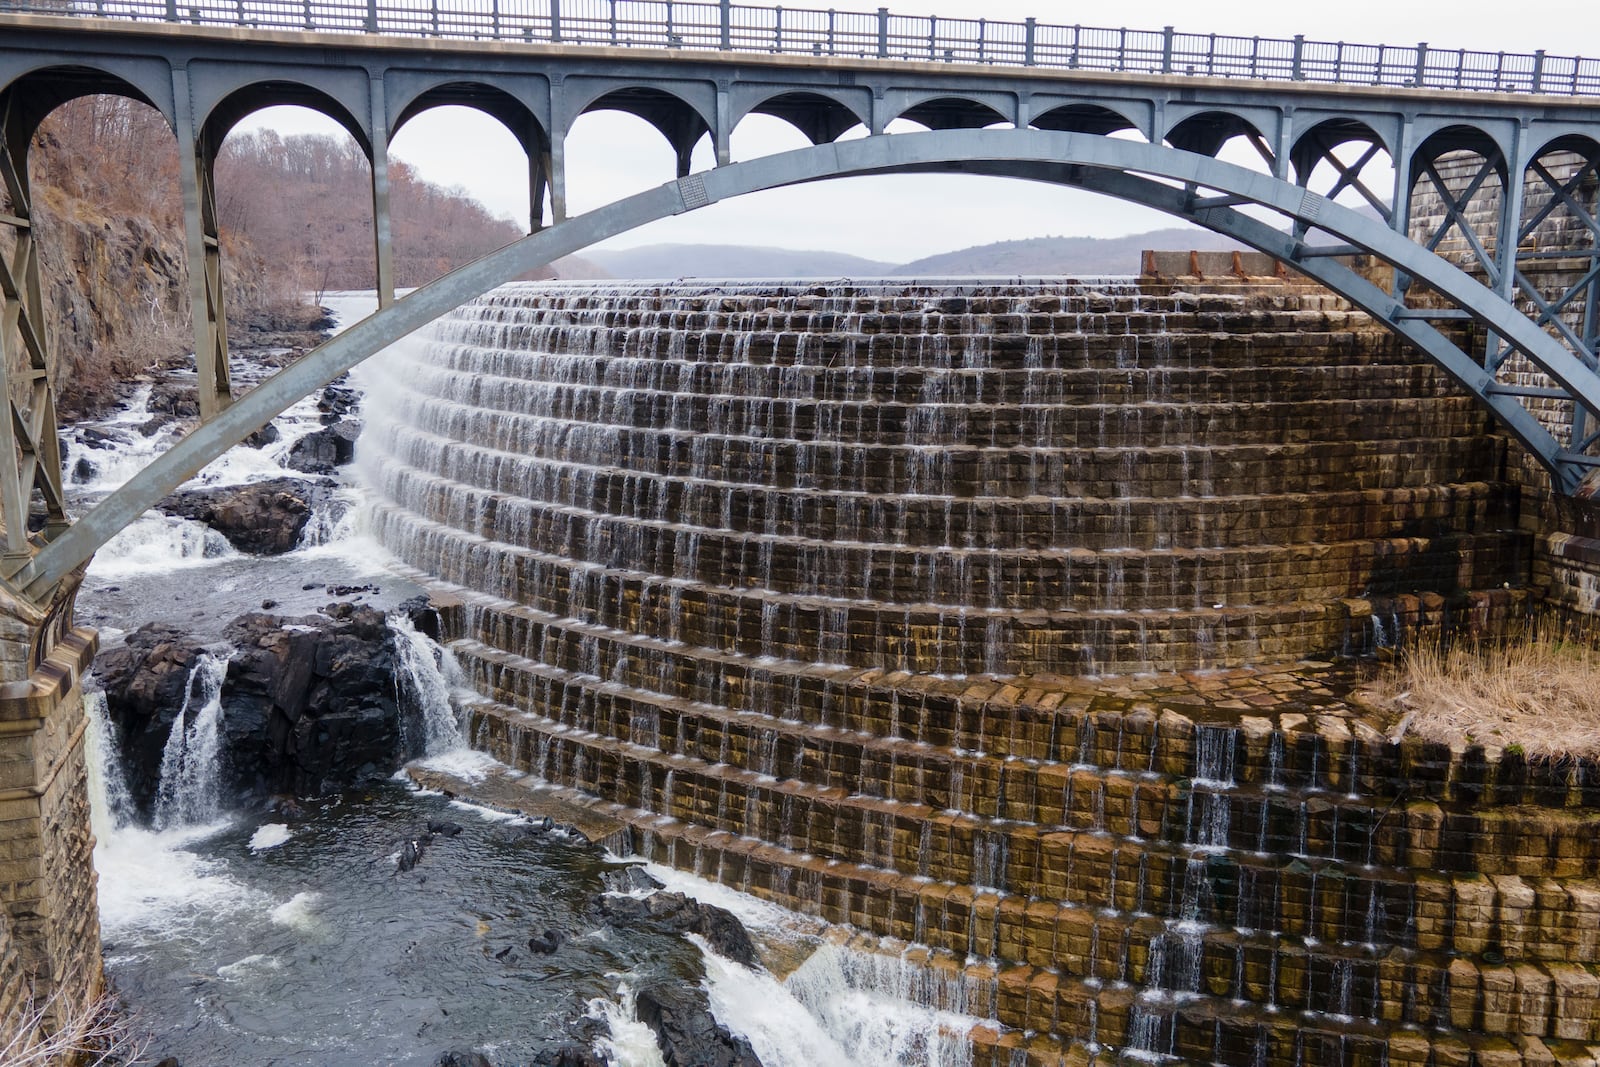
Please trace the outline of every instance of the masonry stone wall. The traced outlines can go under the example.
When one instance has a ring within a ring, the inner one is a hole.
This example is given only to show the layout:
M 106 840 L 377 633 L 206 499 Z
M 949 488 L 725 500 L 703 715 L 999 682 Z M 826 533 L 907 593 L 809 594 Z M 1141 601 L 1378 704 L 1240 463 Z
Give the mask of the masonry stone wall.
M 71 628 L 71 599 L 77 587 L 72 581 L 34 622 L 30 671 L 20 680 L 0 684 L 0 927 L 0 1003 L 8 1006 L 6 1018 L 15 1020 L 17 1007 L 30 1001 L 42 1005 L 55 996 L 61 1005 L 82 1006 L 99 997 L 103 987 L 85 748 L 85 720 L 80 683 L 96 650 L 94 632 Z
M 1590 763 L 1530 763 L 1514 751 L 1389 739 L 1389 724 L 1351 700 L 1351 657 L 1449 630 L 1496 635 L 1530 612 L 1533 532 L 1522 528 L 1504 440 L 1468 398 L 1374 323 L 1255 257 L 1153 257 L 1144 286 L 579 289 L 502 294 L 458 312 L 396 377 L 400 399 L 369 417 L 380 537 L 452 598 L 445 626 L 480 698 L 468 711 L 472 743 L 622 821 L 615 845 L 865 932 L 904 956 L 927 1003 L 975 1014 L 978 1064 L 1084 1064 L 1115 1059 L 1253 1065 L 1593 1063 L 1600 1044 L 1600 770 Z

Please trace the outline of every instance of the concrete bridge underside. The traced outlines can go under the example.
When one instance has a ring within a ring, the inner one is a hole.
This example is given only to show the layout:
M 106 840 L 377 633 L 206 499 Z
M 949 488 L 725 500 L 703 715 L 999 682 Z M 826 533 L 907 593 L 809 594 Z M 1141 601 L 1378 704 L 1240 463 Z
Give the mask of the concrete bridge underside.
M 1074 186 L 1146 205 L 1238 239 L 1285 262 L 1354 302 L 1445 369 L 1546 469 L 1556 493 L 1585 493 L 1599 461 L 1600 374 L 1595 373 L 1600 236 L 1594 201 L 1600 162 L 1600 104 L 1576 99 L 1014 69 L 842 57 L 819 60 L 577 46 L 400 40 L 110 24 L 29 16 L 0 16 L 0 184 L 12 253 L 0 267 L 0 360 L 10 412 L 0 420 L 0 597 L 0 839 L 47 843 L 0 872 L 0 889 L 38 988 L 94 985 L 92 931 L 58 873 L 87 865 L 89 844 L 81 807 L 82 729 L 75 687 L 92 654 L 92 636 L 73 628 L 70 607 L 82 569 L 100 546 L 201 467 L 305 395 L 450 309 L 551 260 L 665 217 L 762 190 L 853 175 L 932 172 L 985 174 Z M 40 122 L 62 102 L 93 93 L 123 94 L 158 109 L 177 137 L 187 232 L 202 426 L 84 516 L 70 521 L 64 504 L 50 376 L 51 357 L 29 198 L 26 153 Z M 380 311 L 241 396 L 231 390 L 212 170 L 220 144 L 239 121 L 264 106 L 305 104 L 341 122 L 371 161 Z M 411 117 L 445 103 L 471 106 L 502 120 L 528 152 L 534 233 L 396 301 L 389 238 L 387 144 Z M 579 116 L 606 108 L 638 114 L 668 138 L 678 158 L 677 180 L 576 217 L 567 217 L 564 139 Z M 1527 275 L 1542 229 L 1558 216 L 1587 241 L 1580 281 L 1560 293 L 1542 293 Z M 733 163 L 731 131 L 749 114 L 771 114 L 797 126 L 814 147 Z M 1436 233 L 1417 235 L 1410 208 L 1417 189 L 1438 191 L 1447 207 Z M 709 137 L 719 165 L 690 175 L 691 151 Z M 1359 255 L 1391 267 L 1381 284 L 1351 263 Z M 1366 180 L 1375 159 L 1393 166 L 1393 188 Z M 1448 186 L 1440 174 L 1446 156 L 1471 179 Z M 926 125 L 927 133 L 886 133 L 902 117 Z M 1217 158 L 1243 145 L 1256 168 Z M 29 535 L 28 514 L 43 509 L 44 527 Z M 867 137 L 838 140 L 859 125 Z

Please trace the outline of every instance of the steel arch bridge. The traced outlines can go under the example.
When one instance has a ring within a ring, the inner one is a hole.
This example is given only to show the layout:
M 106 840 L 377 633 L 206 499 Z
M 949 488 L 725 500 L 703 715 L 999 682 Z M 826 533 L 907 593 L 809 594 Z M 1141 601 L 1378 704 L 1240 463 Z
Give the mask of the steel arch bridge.
M 724 1 L 722 44 L 704 49 L 573 44 L 559 35 L 461 41 L 319 31 L 306 5 L 306 30 L 282 31 L 41 15 L 0 15 L 0 186 L 6 193 L 0 228 L 13 231 L 11 260 L 0 265 L 0 347 L 11 413 L 0 419 L 0 592 L 23 604 L 48 602 L 111 536 L 204 465 L 290 405 L 414 329 L 527 270 L 652 221 L 753 192 L 847 176 L 919 172 L 978 173 L 1057 183 L 1141 203 L 1233 237 L 1282 260 L 1358 305 L 1450 373 L 1546 468 L 1556 493 L 1582 493 L 1600 463 L 1600 211 L 1600 103 L 1576 59 L 1558 97 L 1535 77 L 1476 92 L 1431 88 L 1421 58 L 1409 84 L 1387 84 L 1381 62 L 1369 85 L 1309 80 L 1302 67 L 1227 69 L 1243 79 L 1174 73 L 1172 33 L 1160 65 L 1130 72 L 966 62 L 966 52 L 933 62 L 876 54 L 740 52 Z M 190 264 L 202 426 L 76 522 L 65 513 L 49 373 L 51 361 L 29 201 L 27 149 L 41 121 L 62 102 L 94 93 L 122 94 L 158 109 L 177 137 Z M 212 164 L 226 134 L 252 111 L 278 104 L 304 104 L 337 120 L 371 161 L 380 311 L 237 398 L 230 385 Z M 388 142 L 416 114 L 447 103 L 477 108 L 505 123 L 528 152 L 534 233 L 395 301 L 387 191 Z M 662 133 L 677 154 L 678 178 L 575 218 L 566 214 L 565 136 L 584 113 L 609 109 L 634 113 Z M 798 127 L 814 147 L 732 163 L 731 131 L 749 114 L 773 115 Z M 1393 283 L 1375 284 L 1348 257 L 1366 255 L 1392 267 Z M 689 174 L 691 151 L 704 138 L 715 148 L 716 168 Z M 25 518 L 42 497 L 48 525 L 30 539 Z M 1538 265 L 1557 256 L 1567 270 L 1555 291 Z M 919 121 L 928 132 L 886 133 L 895 118 Z M 1412 215 L 1418 191 L 1434 196 L 1431 213 Z M 212 8 L 192 8 L 195 22 L 214 22 Z M 1393 184 L 1372 177 L 1386 162 Z M 1222 160 L 1242 152 L 1255 166 Z M 1559 231 L 1561 249 L 1540 245 Z M 838 139 L 858 126 L 868 137 Z

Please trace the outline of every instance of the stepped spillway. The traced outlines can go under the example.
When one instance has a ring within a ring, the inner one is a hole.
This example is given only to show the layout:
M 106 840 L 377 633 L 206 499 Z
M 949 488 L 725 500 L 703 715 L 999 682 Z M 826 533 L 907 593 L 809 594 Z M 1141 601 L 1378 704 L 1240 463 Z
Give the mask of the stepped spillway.
M 1397 629 L 1492 620 L 1519 604 L 1530 564 L 1501 440 L 1471 402 L 1372 323 L 1314 288 L 1276 283 L 1157 293 L 1131 283 L 511 286 L 461 309 L 388 357 L 361 448 L 382 541 L 457 597 L 453 644 L 483 700 L 471 710 L 474 743 L 545 779 L 601 798 L 631 826 L 634 848 L 789 906 L 909 943 L 932 974 L 924 998 L 990 1019 L 976 1041 L 982 1062 L 1087 1062 L 1088 1057 L 1252 1064 L 1423 1063 L 1457 1046 L 1482 1062 L 1527 1063 L 1529 1042 L 1583 1040 L 1600 1024 L 1600 981 L 1586 970 L 1600 927 L 1589 809 L 1600 797 L 1577 770 L 1532 769 L 1500 753 L 1388 742 L 1352 711 L 1326 658 L 1392 639 Z M 1506 843 L 1521 834 L 1540 837 L 1533 858 Z

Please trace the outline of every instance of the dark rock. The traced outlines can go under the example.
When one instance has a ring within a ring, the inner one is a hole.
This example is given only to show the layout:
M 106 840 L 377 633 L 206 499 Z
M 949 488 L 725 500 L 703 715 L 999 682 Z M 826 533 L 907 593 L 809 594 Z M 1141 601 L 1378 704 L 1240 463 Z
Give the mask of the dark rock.
M 564 935 L 558 931 L 546 928 L 543 933 L 529 939 L 527 946 L 531 952 L 541 955 L 549 955 L 555 952 L 565 940 Z
M 72 469 L 72 480 L 76 482 L 87 482 L 93 479 L 97 469 L 94 464 L 85 457 L 79 457 Z
M 159 382 L 153 386 L 146 409 L 154 415 L 163 415 L 184 419 L 198 419 L 200 415 L 197 386 L 194 379 L 168 379 Z
M 261 609 L 264 611 L 268 611 L 276 607 L 277 607 L 278 601 L 271 599 L 266 599 L 261 602 Z
M 422 859 L 425 852 L 428 839 L 424 838 L 408 839 L 402 843 L 397 863 L 397 871 L 402 873 L 414 869 Z
M 427 824 L 427 830 L 429 834 L 450 837 L 454 837 L 463 832 L 463 828 L 458 824 L 447 820 L 429 820 Z
M 182 1067 L 177 1057 L 168 1056 L 156 1063 L 155 1067 Z
M 224 789 L 231 798 L 263 798 L 277 794 L 315 795 L 387 777 L 409 756 L 405 740 L 422 734 L 406 725 L 420 714 L 400 682 L 395 640 L 384 615 L 368 606 L 342 604 L 324 614 L 293 619 L 253 612 L 232 620 L 223 633 L 234 649 L 223 685 Z M 162 753 L 202 648 L 197 640 L 170 626 L 153 623 L 127 636 L 122 645 L 100 652 L 95 671 L 106 693 L 108 710 L 122 737 L 131 790 L 142 807 L 154 797 Z
M 379 586 L 372 584 L 366 584 L 357 586 L 334 584 L 329 584 L 324 588 L 328 596 L 343 597 L 366 593 L 378 594 L 382 591 Z
M 756 952 L 747 932 L 737 918 L 724 909 L 697 901 L 678 893 L 657 892 L 644 898 L 606 895 L 600 898 L 599 910 L 612 924 L 643 925 L 679 934 L 692 932 L 701 935 L 720 956 L 751 968 L 758 965 Z
M 606 871 L 602 875 L 602 880 L 608 890 L 615 893 L 628 893 L 640 891 L 652 891 L 662 889 L 664 884 L 647 873 L 642 865 L 630 864 L 625 866 Z
M 301 586 L 302 591 L 309 591 L 318 588 L 318 583 L 313 582 L 304 584 Z
M 246 446 L 259 449 L 279 440 L 281 434 L 275 424 L 269 422 L 263 427 L 244 438 L 242 442 Z
M 494 954 L 494 958 L 498 961 L 507 962 L 509 957 L 509 962 L 515 962 L 516 958 L 513 955 L 514 950 L 513 946 L 507 946 Z
M 760 1067 L 760 1062 L 746 1040 L 736 1036 L 716 1022 L 710 1011 L 706 995 L 701 989 L 682 983 L 653 985 L 638 992 L 636 1002 L 637 1016 L 656 1034 L 667 1067 Z
M 606 1067 L 606 1061 L 597 1056 L 590 1048 L 574 1045 L 567 1045 L 543 1050 L 534 1055 L 529 1067 Z
M 574 825 L 564 823 L 546 827 L 551 832 L 581 845 L 589 845 L 594 842 L 582 831 Z
M 184 702 L 192 672 L 204 650 L 199 640 L 167 624 L 151 623 L 126 636 L 122 645 L 100 651 L 95 662 L 95 674 L 105 693 L 108 711 L 122 739 L 123 759 L 131 793 L 144 804 L 154 797 L 162 754 L 174 722 Z
M 479 1053 L 471 1051 L 464 1052 L 458 1051 L 449 1051 L 441 1054 L 435 1062 L 434 1067 L 493 1067 L 492 1062 Z
M 331 483 L 313 483 L 291 477 L 244 485 L 180 491 L 164 499 L 156 507 L 163 512 L 202 522 L 221 533 L 239 551 L 262 555 L 282 554 L 296 547 L 314 509 L 330 507 L 334 488 Z
M 126 437 L 121 433 L 106 430 L 92 426 L 81 428 L 78 434 L 79 441 L 87 447 L 104 450 L 124 447 L 128 442 Z
M 325 388 L 318 401 L 318 408 L 324 423 L 335 423 L 349 416 L 359 407 L 361 396 L 359 392 L 345 384 L 348 380 L 346 376 L 343 376 Z
M 352 419 L 343 419 L 337 422 L 303 436 L 291 446 L 285 463 L 290 469 L 310 473 L 325 474 L 352 461 L 355 453 L 355 443 L 361 431 L 360 423 Z

